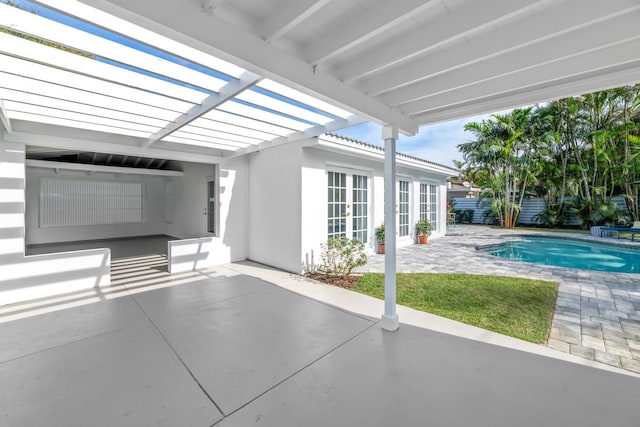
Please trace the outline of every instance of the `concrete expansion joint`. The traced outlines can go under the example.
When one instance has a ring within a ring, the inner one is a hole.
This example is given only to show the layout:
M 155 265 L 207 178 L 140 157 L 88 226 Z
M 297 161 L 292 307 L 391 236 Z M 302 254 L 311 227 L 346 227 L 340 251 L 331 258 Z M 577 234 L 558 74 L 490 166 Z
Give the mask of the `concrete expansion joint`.
M 255 396 L 236 409 L 227 414 L 218 408 L 225 418 L 234 414 L 269 392 L 315 364 L 337 350 L 344 346 L 348 343 L 356 339 L 379 323 L 375 322 L 368 326 L 341 343 L 325 352 L 304 366 L 270 387 L 266 389 L 261 393 Z
M 140 304 L 134 296 L 131 296 L 132 299 L 139 309 L 144 315 L 152 326 L 162 338 L 167 345 L 175 356 L 179 361 L 182 366 L 188 373 L 198 387 L 204 394 L 207 398 L 216 408 L 224 417 L 225 415 L 221 408 L 218 404 L 208 392 L 198 379 L 197 377 L 187 365 L 178 352 L 171 343 L 165 335 L 156 324 Z

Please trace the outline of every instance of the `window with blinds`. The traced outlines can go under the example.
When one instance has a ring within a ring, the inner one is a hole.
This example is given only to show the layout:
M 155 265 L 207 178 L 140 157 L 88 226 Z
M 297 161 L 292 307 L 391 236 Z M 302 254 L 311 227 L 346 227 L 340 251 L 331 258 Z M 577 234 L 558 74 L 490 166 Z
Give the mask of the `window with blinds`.
M 62 178 L 42 177 L 40 181 L 39 198 L 39 221 L 41 227 L 87 225 L 138 223 L 143 223 L 143 183 L 136 183 L 118 182 Z

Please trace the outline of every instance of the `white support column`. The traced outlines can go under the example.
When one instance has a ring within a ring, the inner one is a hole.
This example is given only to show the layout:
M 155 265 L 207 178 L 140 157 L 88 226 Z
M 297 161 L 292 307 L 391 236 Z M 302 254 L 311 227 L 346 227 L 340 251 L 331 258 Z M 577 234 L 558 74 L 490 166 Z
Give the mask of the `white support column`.
M 384 212 L 385 216 L 384 220 L 385 232 L 385 271 L 384 275 L 385 283 L 385 308 L 381 323 L 383 329 L 389 331 L 396 331 L 399 326 L 399 318 L 396 312 L 396 196 L 396 187 L 395 183 L 396 173 L 396 142 L 398 135 L 398 129 L 394 126 L 385 126 L 382 130 L 382 135 L 385 145 L 384 172 Z

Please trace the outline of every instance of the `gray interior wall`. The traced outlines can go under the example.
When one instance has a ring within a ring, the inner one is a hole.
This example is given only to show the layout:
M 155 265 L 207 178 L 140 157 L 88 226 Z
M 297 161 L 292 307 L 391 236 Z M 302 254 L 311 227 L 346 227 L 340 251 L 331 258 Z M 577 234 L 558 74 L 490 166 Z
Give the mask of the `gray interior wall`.
M 165 234 L 165 180 L 161 177 L 146 177 L 107 173 L 94 173 L 88 176 L 86 172 L 74 171 L 60 171 L 56 173 L 53 169 L 27 168 L 26 191 L 26 211 L 25 215 L 26 227 L 26 244 L 37 244 L 61 242 L 102 239 L 161 234 Z M 132 224 L 108 224 L 73 226 L 39 227 L 39 188 L 40 178 L 45 176 L 91 180 L 126 182 L 142 182 L 144 186 L 143 222 Z

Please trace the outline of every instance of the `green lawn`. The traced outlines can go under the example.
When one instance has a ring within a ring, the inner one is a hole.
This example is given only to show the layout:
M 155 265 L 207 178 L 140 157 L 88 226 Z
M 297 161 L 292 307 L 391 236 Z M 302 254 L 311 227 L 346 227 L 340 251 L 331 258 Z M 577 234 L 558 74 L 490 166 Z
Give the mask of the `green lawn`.
M 546 342 L 554 311 L 557 294 L 557 283 L 539 280 L 493 276 L 454 274 L 404 273 L 397 275 L 397 300 L 399 304 L 528 341 L 541 344 Z M 384 298 L 384 277 L 381 273 L 364 275 L 351 290 L 382 299 Z

